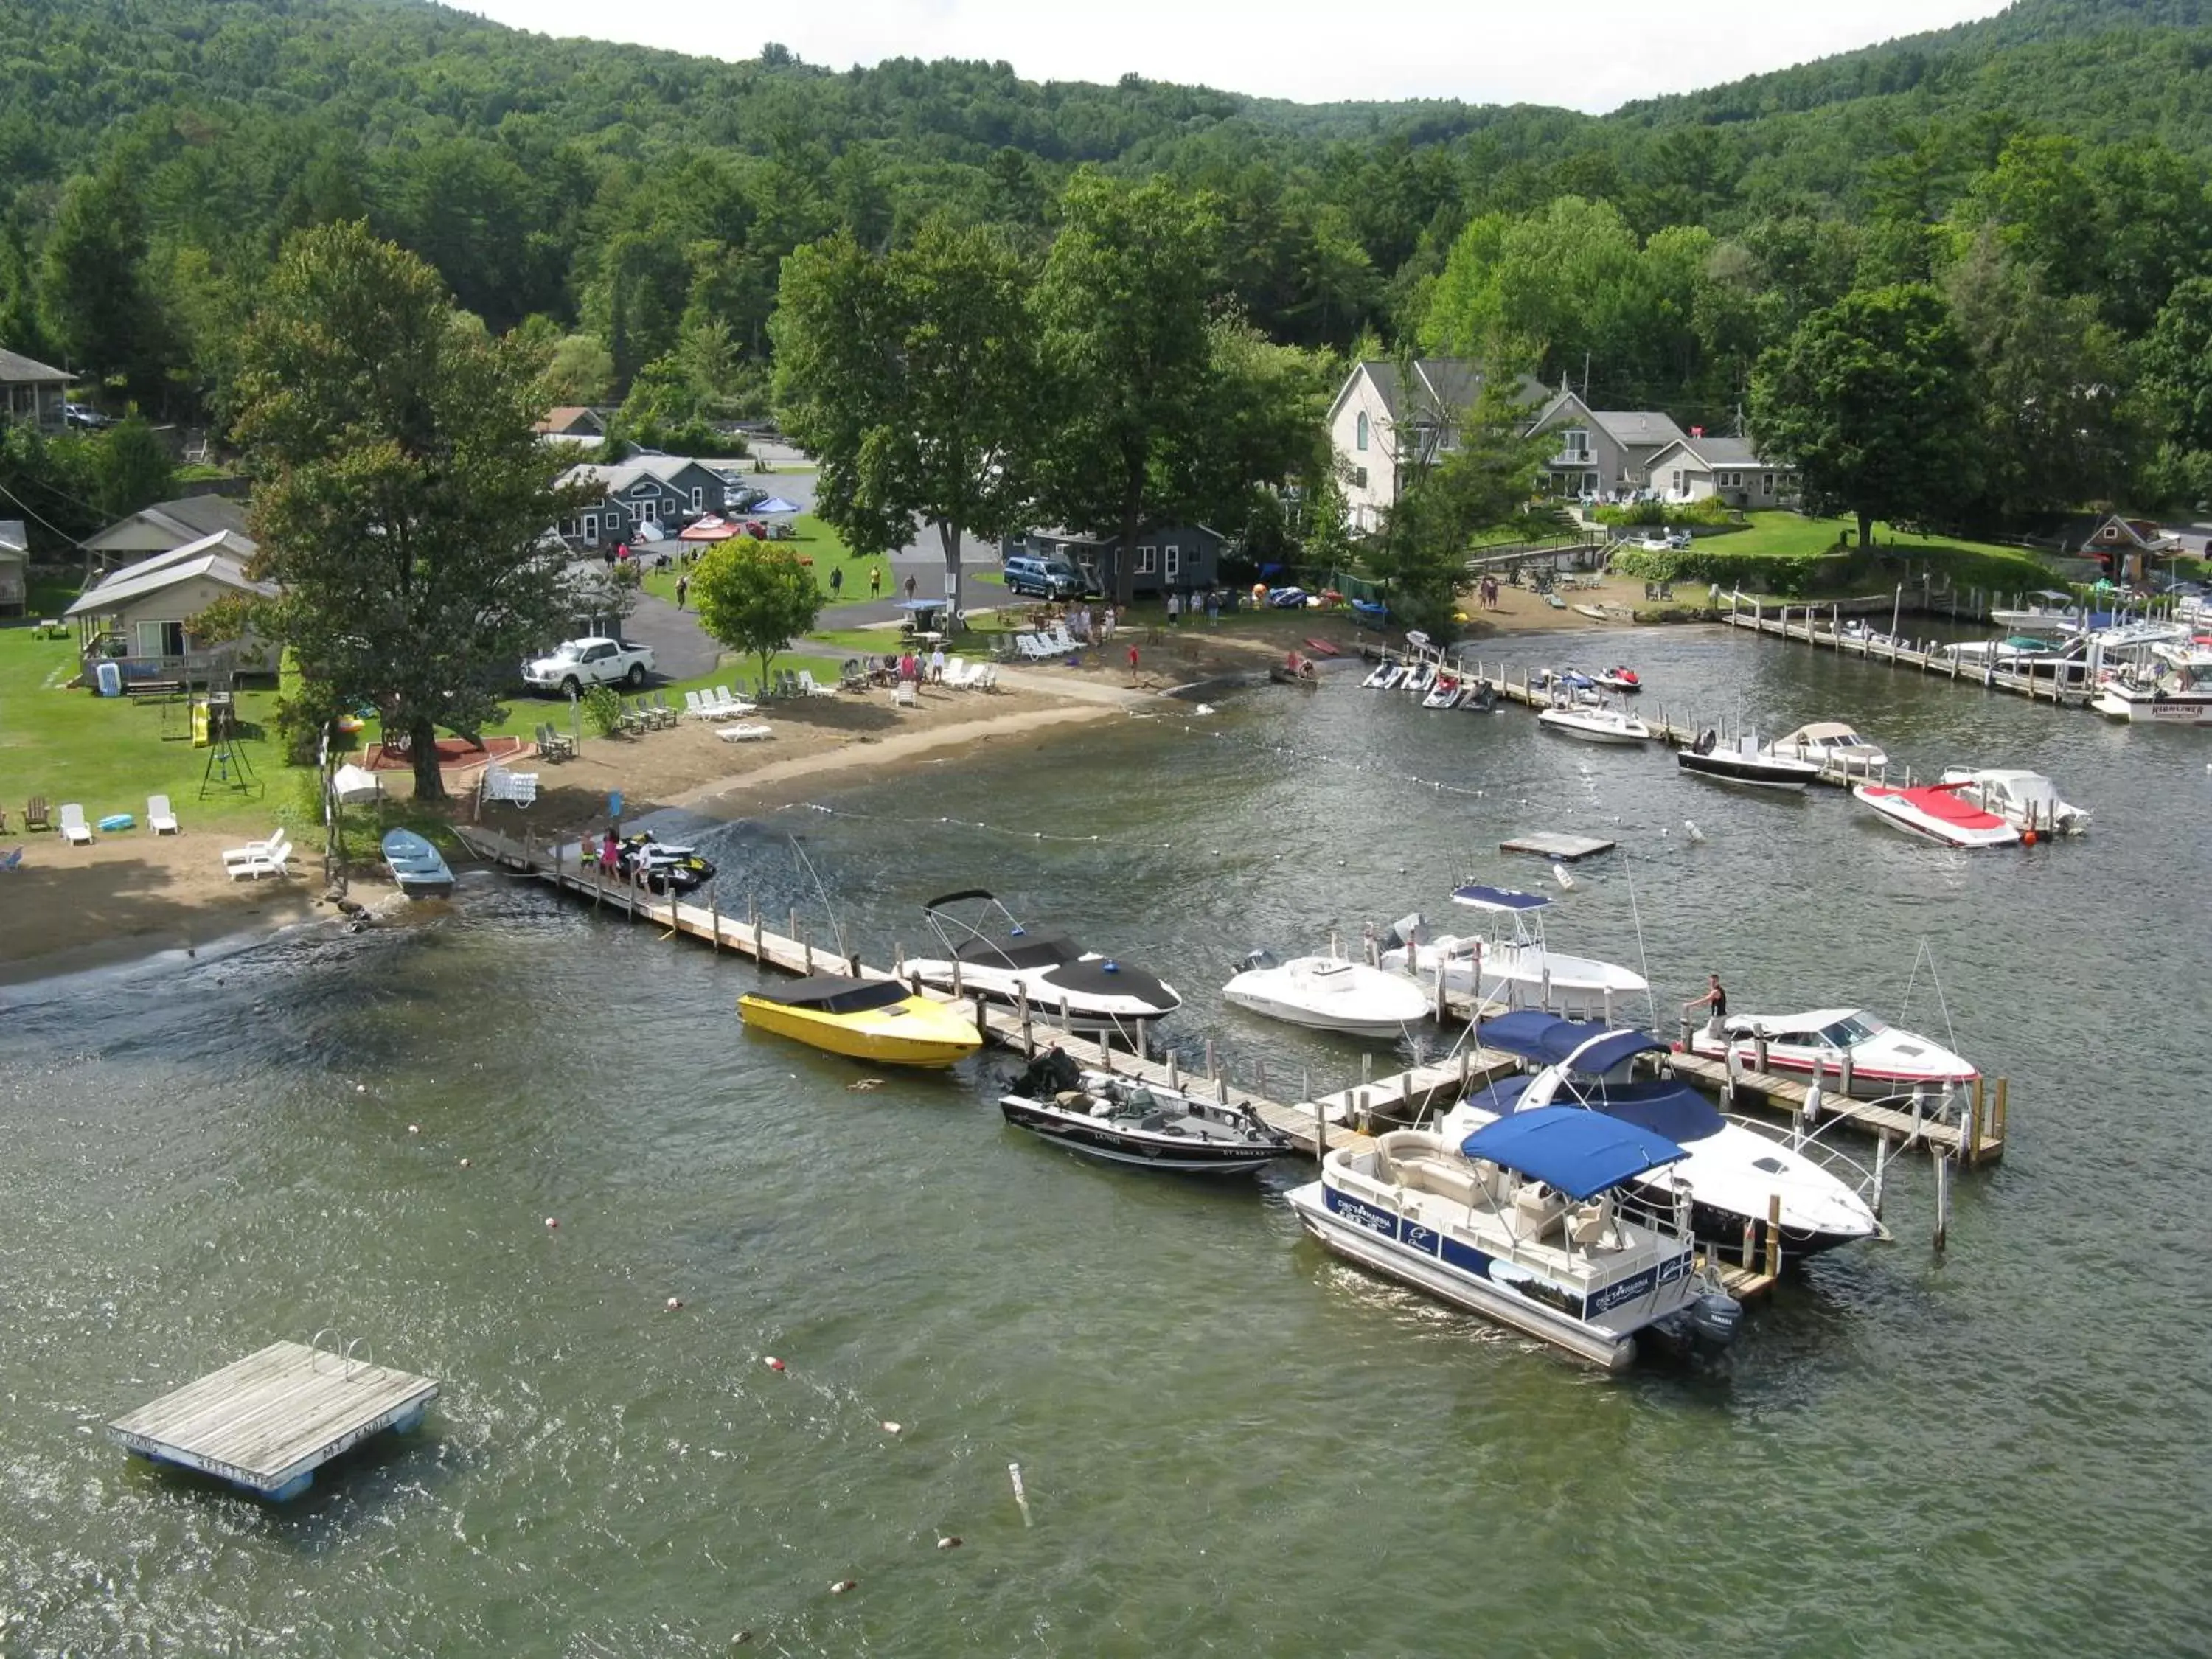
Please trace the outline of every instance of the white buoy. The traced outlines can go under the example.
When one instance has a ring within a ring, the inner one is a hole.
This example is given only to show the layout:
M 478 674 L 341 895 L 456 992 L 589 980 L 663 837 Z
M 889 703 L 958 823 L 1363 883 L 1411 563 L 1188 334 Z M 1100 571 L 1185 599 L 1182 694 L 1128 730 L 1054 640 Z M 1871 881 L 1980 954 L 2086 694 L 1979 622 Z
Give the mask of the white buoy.
M 1031 1516 L 1018 1462 L 1010 1462 L 1009 1472 L 1013 1494 L 1023 1517 L 1025 1528 L 1031 1526 Z
M 895 1420 L 885 1419 L 881 1421 L 880 1426 L 886 1432 L 896 1435 L 901 1432 L 902 1425 Z
M 1577 884 L 1564 864 L 1556 862 L 1552 866 L 1552 871 L 1557 882 L 1563 890 L 1572 890 Z
M 1685 820 L 1685 826 L 1689 837 L 1694 842 L 1703 843 L 1706 838 L 1693 820 Z

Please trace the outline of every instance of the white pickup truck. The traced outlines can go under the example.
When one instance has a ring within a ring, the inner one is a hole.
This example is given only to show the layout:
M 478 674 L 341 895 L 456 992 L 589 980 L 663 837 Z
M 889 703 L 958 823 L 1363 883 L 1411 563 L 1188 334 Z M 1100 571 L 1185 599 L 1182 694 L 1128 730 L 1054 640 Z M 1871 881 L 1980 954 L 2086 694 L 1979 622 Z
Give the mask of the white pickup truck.
M 653 670 L 653 656 L 649 647 L 624 643 L 611 638 L 593 637 L 567 641 L 549 656 L 529 662 L 523 667 L 523 679 L 532 689 L 573 696 L 591 686 L 620 683 L 635 690 Z

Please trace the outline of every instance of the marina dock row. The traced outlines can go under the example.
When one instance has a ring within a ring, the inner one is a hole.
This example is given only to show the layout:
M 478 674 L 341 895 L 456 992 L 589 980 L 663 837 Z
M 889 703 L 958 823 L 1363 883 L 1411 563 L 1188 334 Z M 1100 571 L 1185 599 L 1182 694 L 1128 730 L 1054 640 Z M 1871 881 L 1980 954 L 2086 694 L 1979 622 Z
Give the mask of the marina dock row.
M 1931 675 L 2069 708 L 2087 708 L 2094 687 L 2063 684 L 2062 674 L 2036 675 L 1997 669 L 1992 659 L 1978 666 L 1967 664 L 1935 641 L 1918 644 L 1902 641 L 1894 635 L 1846 629 L 1841 605 L 1782 606 L 1770 612 L 1759 601 L 1745 604 L 1732 594 L 1725 623 L 1764 635 L 1912 669 Z

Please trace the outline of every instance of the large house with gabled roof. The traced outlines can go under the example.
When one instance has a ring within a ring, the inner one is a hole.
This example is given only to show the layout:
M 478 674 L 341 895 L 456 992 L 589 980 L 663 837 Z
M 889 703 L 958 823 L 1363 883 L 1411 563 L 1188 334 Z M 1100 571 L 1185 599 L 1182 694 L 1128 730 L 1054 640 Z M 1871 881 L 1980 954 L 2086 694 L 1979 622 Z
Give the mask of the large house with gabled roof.
M 588 548 L 650 538 L 654 532 L 667 538 L 702 515 L 724 512 L 731 489 L 728 478 L 706 463 L 687 458 L 641 454 L 615 464 L 583 463 L 571 468 L 558 479 L 561 485 L 583 484 L 597 488 L 599 498 L 558 526 L 559 535 L 573 545 Z
M 1482 367 L 1460 357 L 1416 358 L 1405 366 L 1386 359 L 1356 362 L 1329 409 L 1327 425 L 1352 530 L 1373 531 L 1396 501 L 1407 479 L 1456 447 L 1459 425 L 1480 398 L 1487 381 Z M 1517 406 L 1532 409 L 1543 401 L 1547 388 L 1530 376 L 1517 376 L 1502 390 Z
M 1544 463 L 1550 495 L 1556 498 L 1608 501 L 1652 488 L 1651 462 L 1660 453 L 1688 437 L 1671 417 L 1661 411 L 1595 410 L 1578 395 L 1564 386 L 1537 413 L 1528 428 L 1529 434 L 1557 434 L 1558 445 Z
M 1649 487 L 1667 502 L 1686 503 L 1717 497 L 1735 507 L 1755 510 L 1790 504 L 1800 495 L 1801 480 L 1795 465 L 1761 457 L 1752 442 L 1741 438 L 1710 436 L 1695 432 L 1656 453 L 1648 463 Z

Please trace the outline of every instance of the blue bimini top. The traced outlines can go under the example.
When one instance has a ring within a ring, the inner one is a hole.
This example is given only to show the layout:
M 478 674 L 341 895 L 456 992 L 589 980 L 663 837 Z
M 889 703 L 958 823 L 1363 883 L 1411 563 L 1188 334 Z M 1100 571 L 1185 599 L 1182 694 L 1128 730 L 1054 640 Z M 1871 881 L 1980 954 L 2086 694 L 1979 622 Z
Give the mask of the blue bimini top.
M 1513 1114 L 1474 1132 L 1462 1143 L 1461 1152 L 1471 1159 L 1483 1159 L 1547 1184 L 1576 1200 L 1587 1199 L 1648 1171 L 1687 1157 L 1685 1149 L 1662 1135 L 1597 1112 L 1566 1105 Z

